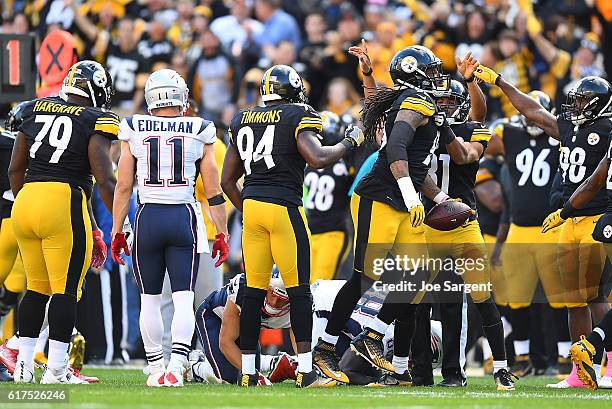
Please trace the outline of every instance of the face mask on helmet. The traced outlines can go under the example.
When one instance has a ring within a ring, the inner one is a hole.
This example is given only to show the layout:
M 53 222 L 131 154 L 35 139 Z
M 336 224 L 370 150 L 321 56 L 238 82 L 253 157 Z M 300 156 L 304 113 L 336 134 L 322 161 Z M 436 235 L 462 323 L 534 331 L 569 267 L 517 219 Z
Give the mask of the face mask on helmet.
M 91 106 L 107 109 L 111 109 L 111 99 L 114 94 L 114 90 L 111 77 L 101 64 L 93 61 L 84 61 L 74 64 L 64 79 L 60 93 L 60 97 L 67 101 L 69 95 L 74 95 L 86 98 L 91 101 Z
M 587 77 L 580 80 L 567 95 L 566 103 L 562 105 L 562 110 L 561 114 L 564 119 L 570 121 L 575 125 L 580 125 L 597 119 L 603 117 L 610 117 L 612 114 L 610 107 L 612 100 L 612 92 L 609 84 L 603 79 L 596 77 Z
M 340 132 L 341 128 L 341 121 L 339 117 L 335 113 L 328 111 L 324 111 L 320 113 L 322 121 L 323 127 L 321 134 L 322 139 L 321 143 L 325 146 L 329 146 L 334 145 L 342 140 L 343 134 Z
M 538 127 L 531 121 L 522 115 L 520 115 L 519 123 L 520 121 L 520 123 L 525 129 L 530 136 L 535 137 L 542 135 L 544 131 Z
M 264 304 L 261 311 L 270 317 L 277 317 L 282 316 L 288 313 L 290 309 L 289 298 L 285 289 L 277 286 L 270 286 L 268 288 L 266 296 L 264 300 Z
M 470 104 L 469 100 L 459 95 L 451 94 L 436 99 L 436 104 L 439 111 L 443 111 L 446 115 L 448 124 L 451 125 L 465 123 L 468 117 L 470 108 Z
M 415 57 L 408 55 L 401 60 L 398 67 L 393 68 L 392 71 L 398 68 L 403 74 L 407 74 L 407 78 L 401 78 L 406 75 L 397 75 L 393 78 L 396 85 L 413 87 L 430 93 L 437 97 L 443 96 L 450 88 L 451 76 L 442 73 L 442 62 L 438 59 L 424 66 L 420 66 Z

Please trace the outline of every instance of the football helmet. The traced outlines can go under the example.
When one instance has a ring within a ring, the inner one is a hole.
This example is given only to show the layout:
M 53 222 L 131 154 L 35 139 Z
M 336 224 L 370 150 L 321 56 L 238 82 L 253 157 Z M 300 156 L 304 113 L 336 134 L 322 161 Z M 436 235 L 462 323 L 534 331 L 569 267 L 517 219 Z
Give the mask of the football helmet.
M 436 98 L 436 104 L 439 110 L 444 112 L 446 115 L 446 120 L 449 125 L 461 124 L 467 121 L 470 109 L 470 99 L 469 94 L 465 86 L 460 82 L 456 80 L 451 80 L 449 90 L 440 97 Z
M 416 45 L 405 48 L 397 53 L 390 62 L 389 71 L 395 87 L 409 87 L 419 89 L 431 93 L 435 96 L 439 96 L 450 88 L 450 75 L 442 74 L 442 61 L 428 48 Z
M 6 118 L 4 126 L 6 130 L 13 133 L 17 132 L 21 124 L 23 119 L 22 117 L 24 108 L 29 101 L 24 101 L 26 102 L 21 102 L 14 106 L 9 113 L 7 118 Z
M 531 90 L 527 95 L 536 101 L 545 109 L 550 112 L 554 115 L 555 110 L 552 104 L 550 97 L 545 93 L 541 91 L 537 90 Z M 542 129 L 536 126 L 529 120 L 524 116 L 520 114 L 520 121 L 523 126 L 527 131 L 530 136 L 535 137 L 542 135 L 544 132 Z
M 262 102 L 276 101 L 283 100 L 292 103 L 307 103 L 306 91 L 302 79 L 295 69 L 286 65 L 276 65 L 266 70 L 261 79 L 260 91 Z
M 112 78 L 106 69 L 100 63 L 89 60 L 84 60 L 73 65 L 64 79 L 60 92 L 60 96 L 65 100 L 71 95 L 75 95 L 87 98 L 91 100 L 92 106 L 110 110 L 111 104 L 111 99 L 114 93 Z
M 188 108 L 189 103 L 188 88 L 183 78 L 176 71 L 169 69 L 161 69 L 152 73 L 147 80 L 145 87 L 145 99 L 149 113 L 154 109 L 165 107 L 177 106 L 181 108 L 181 112 L 183 115 Z
M 593 121 L 599 118 L 612 116 L 610 108 L 612 101 L 612 87 L 608 81 L 602 78 L 593 76 L 589 76 L 578 80 L 568 93 L 565 104 L 562 105 L 562 115 L 563 119 L 570 121 L 575 125 L 581 125 L 587 122 Z
M 343 133 L 341 133 L 341 121 L 338 115 L 330 111 L 321 111 L 320 114 L 322 121 L 322 131 L 320 135 L 322 139 L 321 141 L 322 145 L 327 146 L 334 145 L 339 142 L 343 139 Z
M 275 270 L 270 281 L 262 310 L 268 317 L 279 317 L 288 313 L 290 309 L 289 298 L 286 289 L 278 271 L 275 269 Z

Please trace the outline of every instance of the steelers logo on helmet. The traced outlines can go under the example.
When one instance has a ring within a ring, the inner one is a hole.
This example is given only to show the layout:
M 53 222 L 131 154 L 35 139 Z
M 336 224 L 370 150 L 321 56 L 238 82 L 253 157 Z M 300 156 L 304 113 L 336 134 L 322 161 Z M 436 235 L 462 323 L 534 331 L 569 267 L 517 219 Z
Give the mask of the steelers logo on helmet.
M 99 87 L 105 87 L 107 83 L 107 79 L 105 71 L 102 69 L 98 69 L 100 70 L 96 70 L 93 74 L 92 79 L 95 85 Z
M 417 60 L 412 56 L 407 56 L 401 60 L 400 66 L 403 71 L 407 73 L 411 73 L 417 70 L 418 66 Z
M 604 237 L 610 239 L 608 238 L 612 237 L 612 226 L 610 225 L 606 225 L 603 230 L 603 233 Z
M 289 71 L 289 76 L 288 76 L 290 84 L 295 88 L 297 88 L 301 87 L 302 83 L 302 81 L 299 75 L 296 71 L 292 70 Z
M 590 133 L 587 138 L 587 141 L 589 145 L 596 145 L 600 140 L 600 136 L 596 133 Z

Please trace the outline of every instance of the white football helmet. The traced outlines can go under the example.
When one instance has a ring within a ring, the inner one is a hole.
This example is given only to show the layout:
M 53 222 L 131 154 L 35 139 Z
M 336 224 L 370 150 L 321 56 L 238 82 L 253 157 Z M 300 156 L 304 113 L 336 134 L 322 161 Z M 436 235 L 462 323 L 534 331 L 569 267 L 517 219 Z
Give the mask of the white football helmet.
M 188 109 L 188 88 L 183 78 L 175 71 L 171 69 L 162 69 L 152 73 L 147 80 L 145 87 L 145 100 L 150 114 L 153 109 L 165 107 L 177 106 L 181 107 L 183 113 Z
M 288 313 L 290 308 L 288 295 L 282 279 L 278 273 L 275 266 L 275 271 L 271 278 L 262 310 L 267 315 L 270 317 L 279 317 Z

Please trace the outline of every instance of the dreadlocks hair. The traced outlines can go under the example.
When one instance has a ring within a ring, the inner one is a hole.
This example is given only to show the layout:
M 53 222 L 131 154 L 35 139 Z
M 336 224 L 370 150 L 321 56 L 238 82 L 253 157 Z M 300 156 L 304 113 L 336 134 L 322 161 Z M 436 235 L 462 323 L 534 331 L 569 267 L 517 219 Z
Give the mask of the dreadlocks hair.
M 405 88 L 398 88 L 378 87 L 376 93 L 369 97 L 365 98 L 364 102 L 364 106 L 361 113 L 362 115 L 362 122 L 365 129 L 364 133 L 365 139 L 369 142 L 375 141 L 377 129 L 384 127 L 387 112 L 401 93 L 405 91 Z

